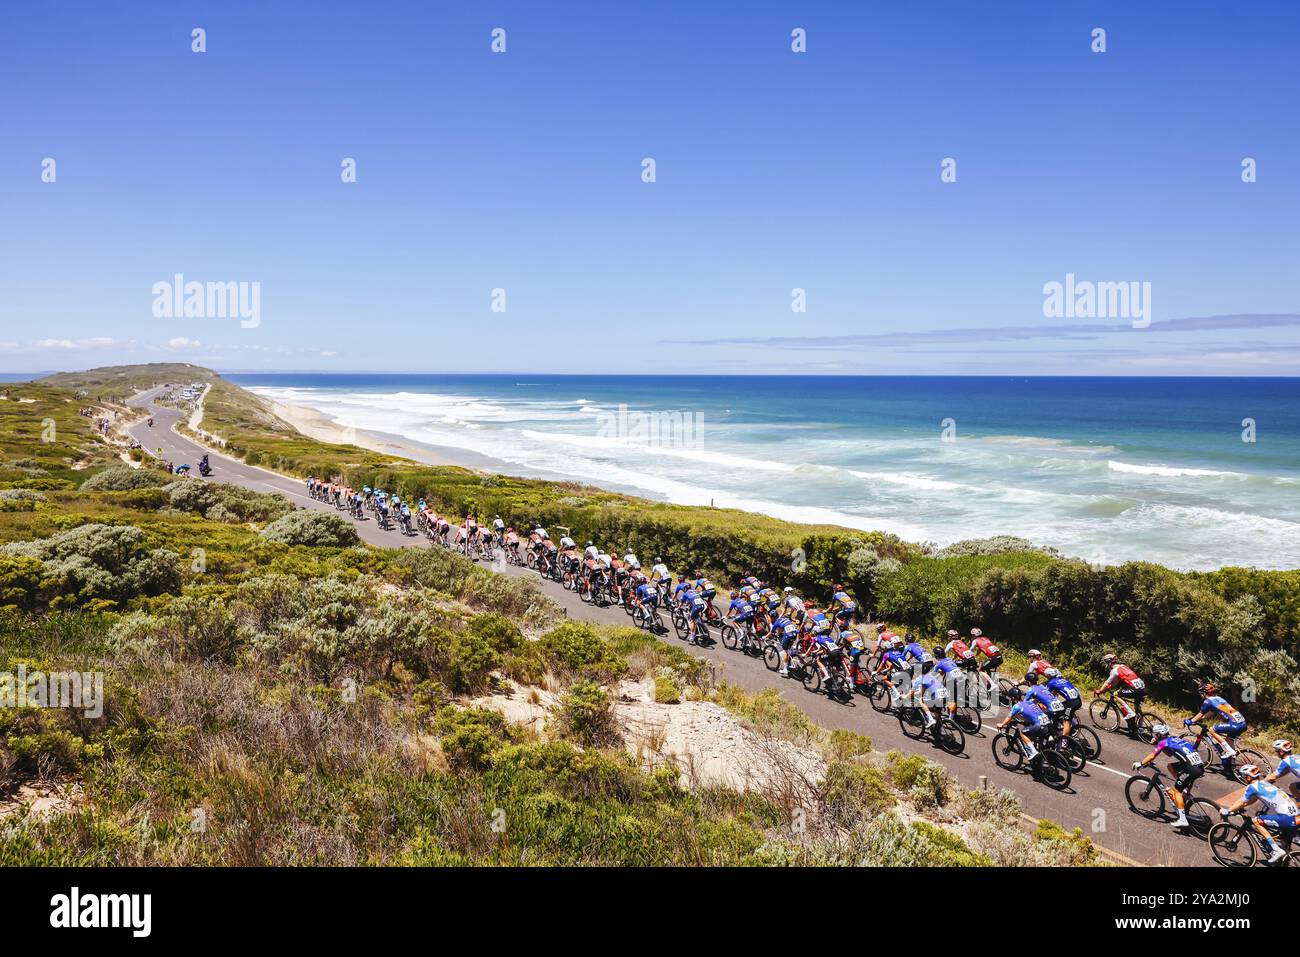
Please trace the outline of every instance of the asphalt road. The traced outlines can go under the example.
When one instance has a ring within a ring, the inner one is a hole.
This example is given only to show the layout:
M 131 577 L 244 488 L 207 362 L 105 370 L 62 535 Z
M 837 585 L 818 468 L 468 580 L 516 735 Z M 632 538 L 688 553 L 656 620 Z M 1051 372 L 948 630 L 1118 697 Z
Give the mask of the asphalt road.
M 1102 757 L 1075 776 L 1069 791 L 1056 792 L 1022 774 L 1001 769 L 992 758 L 989 720 L 979 736 L 968 736 L 965 754 L 955 757 L 902 735 L 896 718 L 874 712 L 859 695 L 853 704 L 844 705 L 806 691 L 800 684 L 770 672 L 762 662 L 716 645 L 691 650 L 713 666 L 718 676 L 752 693 L 774 687 L 823 727 L 852 729 L 869 735 L 877 750 L 919 751 L 949 769 L 964 785 L 975 787 L 983 776 L 990 784 L 1009 788 L 1020 796 L 1027 816 L 1054 820 L 1068 828 L 1079 827 L 1103 849 L 1136 862 L 1154 865 L 1216 865 L 1204 840 L 1174 833 L 1168 824 L 1141 819 L 1129 809 L 1123 791 L 1132 762 L 1150 753 L 1145 745 L 1101 730 Z M 131 404 L 152 409 L 154 427 L 143 421 L 127 430 L 145 449 L 175 463 L 195 466 L 206 450 L 213 470 L 212 479 L 266 492 L 279 492 L 305 508 L 331 508 L 307 497 L 303 481 L 278 475 L 203 448 L 172 429 L 182 416 L 178 411 L 149 405 L 157 389 L 131 399 Z M 504 574 L 531 576 L 572 618 L 627 625 L 631 622 L 621 608 L 593 608 L 555 582 L 543 581 L 532 571 L 502 564 Z M 362 540 L 385 547 L 430 547 L 424 537 L 407 537 L 395 529 L 385 531 L 369 520 L 356 523 Z M 1203 777 L 1197 793 L 1217 800 L 1238 788 L 1216 774 Z M 663 640 L 678 641 L 672 634 Z

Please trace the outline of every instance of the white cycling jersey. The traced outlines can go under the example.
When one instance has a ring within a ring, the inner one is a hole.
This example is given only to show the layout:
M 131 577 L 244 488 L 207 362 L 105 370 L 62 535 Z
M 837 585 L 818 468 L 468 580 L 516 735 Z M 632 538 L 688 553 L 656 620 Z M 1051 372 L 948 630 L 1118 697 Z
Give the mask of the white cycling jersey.
M 1246 788 L 1243 796 L 1247 799 L 1255 798 L 1268 807 L 1269 813 L 1294 816 L 1300 814 L 1295 802 L 1286 794 L 1271 784 L 1261 780 L 1251 784 Z
M 653 566 L 651 570 L 652 576 L 657 579 L 671 579 L 671 574 L 664 563 L 658 563 Z
M 624 561 L 626 565 L 632 568 L 639 568 L 640 564 L 635 553 L 628 552 L 624 557 Z
M 563 536 L 560 541 L 560 548 L 567 550 L 576 547 L 574 540 L 567 536 Z

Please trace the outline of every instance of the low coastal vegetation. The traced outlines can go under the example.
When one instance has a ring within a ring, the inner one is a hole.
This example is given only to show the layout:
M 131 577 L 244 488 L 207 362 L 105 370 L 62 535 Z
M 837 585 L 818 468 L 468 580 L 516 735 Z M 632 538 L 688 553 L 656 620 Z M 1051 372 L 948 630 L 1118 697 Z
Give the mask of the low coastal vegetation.
M 877 753 L 864 735 L 819 729 L 773 692 L 751 697 L 730 686 L 715 687 L 700 660 L 637 631 L 566 621 L 532 581 L 498 575 L 443 549 L 381 550 L 337 538 L 331 516 L 288 510 L 283 498 L 203 482 L 208 497 L 155 472 L 136 482 L 113 468 L 75 490 L 50 490 L 35 511 L 0 514 L 0 673 L 102 673 L 102 707 L 92 710 L 19 706 L 0 709 L 0 865 L 493 864 L 875 864 L 951 866 L 1095 863 L 1096 848 L 1044 821 L 1036 832 L 1020 825 L 1020 803 L 1006 790 L 964 791 L 942 768 L 916 756 Z M 646 684 L 645 709 L 702 708 L 741 727 L 754 766 L 772 770 L 748 786 L 696 778 L 626 719 L 630 689 Z M 500 703 L 542 701 L 543 722 L 509 721 Z M 41 811 L 21 798 L 33 792 L 47 796 Z
M 1114 650 L 1147 678 L 1155 695 L 1172 705 L 1193 707 L 1192 681 L 1211 676 L 1244 706 L 1254 724 L 1300 735 L 1300 570 L 1272 571 L 1231 567 L 1212 572 L 1181 572 L 1143 561 L 1098 567 L 1009 536 L 961 542 L 939 550 L 884 534 L 794 523 L 736 510 L 668 505 L 578 484 L 485 474 L 457 467 L 433 467 L 356 448 L 315 441 L 278 419 L 264 401 L 196 366 L 168 367 L 167 375 L 211 383 L 203 427 L 225 438 L 230 452 L 288 475 L 337 476 L 351 484 L 385 488 L 411 500 L 423 497 L 442 513 L 499 515 L 520 528 L 530 522 L 569 529 L 575 538 L 663 557 L 672 569 L 702 569 L 720 582 L 734 582 L 747 573 L 823 598 L 834 582 L 845 582 L 871 613 L 931 640 L 953 627 L 964 632 L 977 624 L 1014 653 L 1036 647 L 1085 686 L 1100 682 L 1100 654 Z M 116 382 L 135 392 L 161 380 L 152 367 L 120 367 L 63 376 L 62 385 L 85 388 Z

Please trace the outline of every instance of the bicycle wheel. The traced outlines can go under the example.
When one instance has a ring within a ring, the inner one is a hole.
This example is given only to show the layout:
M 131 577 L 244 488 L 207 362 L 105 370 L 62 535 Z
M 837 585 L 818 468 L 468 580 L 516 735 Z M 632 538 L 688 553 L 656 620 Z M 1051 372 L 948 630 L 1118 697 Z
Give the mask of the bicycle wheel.
M 868 699 L 872 709 L 879 713 L 886 713 L 890 708 L 890 697 L 889 688 L 880 680 L 872 682 L 867 692 Z
M 1143 713 L 1138 716 L 1135 725 L 1136 738 L 1146 744 L 1154 744 L 1155 738 L 1153 727 L 1157 724 L 1162 724 L 1163 720 L 1157 715 Z
M 1025 756 L 1017 741 L 1005 733 L 998 733 L 992 740 L 992 751 L 996 763 L 1004 769 L 1012 771 L 1019 770 L 1025 761 Z
M 1271 763 L 1266 756 L 1251 748 L 1240 748 L 1232 760 L 1234 769 L 1253 764 L 1266 774 L 1272 771 Z M 1239 783 L 1247 783 L 1241 777 L 1237 776 Z
M 970 706 L 958 706 L 952 717 L 953 722 L 966 734 L 978 735 L 982 728 L 982 720 L 979 710 Z
M 822 684 L 822 680 L 820 668 L 813 662 L 805 662 L 802 667 L 801 681 L 805 689 L 811 692 L 816 692 L 820 690 Z
M 1243 827 L 1226 821 L 1220 821 L 1210 828 L 1207 839 L 1213 855 L 1218 863 L 1225 867 L 1248 868 L 1255 864 L 1257 852 L 1254 840 Z
M 763 659 L 767 668 L 772 671 L 777 671 L 780 667 L 780 648 L 774 644 L 767 644 L 763 650 Z
M 1118 709 L 1112 707 L 1107 699 L 1095 699 L 1089 703 L 1089 716 L 1093 726 L 1116 733 L 1119 729 L 1120 721 Z
M 1071 730 L 1071 737 L 1082 749 L 1088 760 L 1099 760 L 1102 749 L 1100 738 L 1093 729 L 1081 724 L 1075 723 Z
M 940 748 L 947 753 L 953 755 L 961 754 L 964 750 L 966 741 L 965 735 L 961 728 L 950 719 L 945 718 L 940 720 L 935 728 L 935 739 Z
M 1189 824 L 1188 831 L 1199 838 L 1206 838 L 1210 830 L 1219 820 L 1220 816 L 1218 812 L 1219 806 L 1214 802 L 1204 798 L 1191 798 L 1185 800 L 1185 813 Z
M 1076 774 L 1083 770 L 1087 762 L 1087 758 L 1082 749 L 1072 738 L 1060 738 L 1055 745 L 1056 753 L 1062 757 L 1072 774 Z
M 1060 791 L 1068 789 L 1072 780 L 1072 773 L 1065 761 L 1058 753 L 1049 750 L 1040 752 L 1038 771 L 1039 779 L 1050 788 Z
M 998 687 L 998 696 L 1000 704 L 1007 706 L 1011 705 L 1013 700 L 1010 691 L 1018 686 L 1007 678 L 1000 677 L 997 679 Z
M 1125 784 L 1125 795 L 1131 809 L 1140 816 L 1152 820 L 1160 819 L 1164 816 L 1166 808 L 1166 797 L 1163 790 L 1158 783 L 1158 776 L 1151 774 L 1134 774 Z
M 696 644 L 703 644 L 712 640 L 708 624 L 702 620 L 698 620 L 696 626 Z
M 739 636 L 734 626 L 728 624 L 721 627 L 720 635 L 721 641 L 727 649 L 734 650 L 737 648 L 739 641 Z
M 684 639 L 688 636 L 689 632 L 688 624 L 684 615 L 678 611 L 674 611 L 673 616 L 673 624 L 676 634 L 679 639 Z
M 902 734 L 918 741 L 925 733 L 924 719 L 919 709 L 914 707 L 904 707 L 899 709 L 897 716 Z

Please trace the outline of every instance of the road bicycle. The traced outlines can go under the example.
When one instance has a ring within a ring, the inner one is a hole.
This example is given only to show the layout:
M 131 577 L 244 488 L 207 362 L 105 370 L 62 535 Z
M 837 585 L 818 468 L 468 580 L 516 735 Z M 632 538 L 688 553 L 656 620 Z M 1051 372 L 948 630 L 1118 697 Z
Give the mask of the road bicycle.
M 1029 772 L 1033 777 L 1054 790 L 1063 791 L 1069 788 L 1072 778 L 1072 772 L 1062 757 L 1052 746 L 1054 736 L 1048 735 L 1040 742 L 1032 759 L 1026 757 L 1017 728 L 1008 725 L 994 736 L 991 743 L 995 762 L 1006 771 L 1021 771 L 1027 764 Z
M 1240 769 L 1248 765 L 1255 765 L 1266 774 L 1272 771 L 1271 763 L 1265 755 L 1255 749 L 1239 746 L 1236 736 L 1227 736 L 1235 753 L 1225 768 L 1223 763 L 1221 745 L 1208 734 L 1208 725 L 1197 722 L 1198 731 L 1192 743 L 1208 769 L 1218 772 L 1243 784 L 1248 783 L 1247 779 L 1240 773 Z
M 940 713 L 931 713 L 931 723 L 927 727 L 924 712 L 918 704 L 905 702 L 899 705 L 897 712 L 900 728 L 904 735 L 915 740 L 919 740 L 928 737 L 942 750 L 951 755 L 956 755 L 964 752 L 966 741 L 965 734 L 960 726 L 939 706 Z
M 1125 795 L 1131 810 L 1149 820 L 1170 820 L 1175 807 L 1165 774 L 1160 768 L 1150 767 L 1144 772 L 1135 773 L 1125 783 Z M 1184 800 L 1189 833 L 1201 838 L 1207 838 L 1211 828 L 1219 819 L 1219 805 L 1211 800 L 1185 793 Z
M 1117 692 L 1111 691 L 1103 697 L 1093 699 L 1089 704 L 1089 717 L 1094 726 L 1117 734 L 1123 728 L 1126 733 L 1147 744 L 1154 744 L 1153 725 L 1166 723 L 1161 716 L 1144 710 L 1139 701 L 1128 704 L 1129 710 L 1133 711 L 1137 721 L 1129 728 Z
M 1233 868 L 1248 868 L 1259 864 L 1276 867 L 1300 867 L 1300 852 L 1294 849 L 1295 829 L 1284 837 L 1271 822 L 1263 822 L 1275 841 L 1281 841 L 1288 853 L 1276 864 L 1269 865 L 1260 836 L 1251 823 L 1249 816 L 1241 813 L 1235 813 L 1214 824 L 1208 831 L 1207 840 L 1215 860 L 1223 866 Z M 1239 819 L 1235 823 L 1232 818 Z

